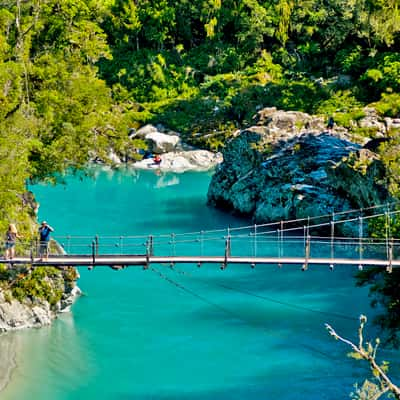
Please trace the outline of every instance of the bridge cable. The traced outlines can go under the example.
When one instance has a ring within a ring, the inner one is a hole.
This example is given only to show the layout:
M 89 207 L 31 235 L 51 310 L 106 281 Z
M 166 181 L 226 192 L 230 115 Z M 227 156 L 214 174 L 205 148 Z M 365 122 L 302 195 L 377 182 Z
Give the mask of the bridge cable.
M 274 299 L 270 297 L 258 294 L 251 292 L 245 289 L 240 289 L 229 286 L 224 284 L 218 283 L 210 282 L 201 278 L 196 277 L 184 271 L 174 268 L 172 269 L 177 273 L 195 279 L 209 286 L 216 286 L 243 294 L 270 302 L 282 305 L 287 307 L 318 314 L 330 316 L 337 318 L 345 319 L 349 320 L 358 321 L 358 318 L 352 317 L 342 314 L 325 311 L 317 310 L 308 307 L 302 306 L 295 304 Z
M 252 323 L 251 321 L 245 319 L 240 315 L 207 299 L 188 288 L 170 278 L 153 267 L 150 267 L 152 271 L 157 274 L 163 279 L 174 286 L 195 297 L 207 304 L 212 306 L 230 315 L 236 319 L 246 322 L 247 324 L 259 327 L 260 325 Z M 296 343 L 301 347 L 305 348 L 313 352 L 323 356 L 331 360 L 332 359 L 331 355 L 313 347 L 310 345 L 302 343 Z M 267 332 L 269 336 L 277 337 L 281 339 L 281 336 L 273 333 L 274 332 L 262 325 L 263 330 Z
M 222 311 L 235 317 L 236 318 L 243 319 L 239 317 L 235 313 L 217 304 L 210 301 L 204 297 L 198 294 L 190 289 L 187 288 L 181 284 L 175 281 L 155 268 L 151 266 L 151 271 L 155 272 L 157 274 L 163 279 L 169 283 L 186 292 L 206 303 Z M 171 269 L 175 270 L 174 268 Z
M 329 266 L 329 267 L 332 271 L 334 268 L 334 244 L 335 226 L 335 213 L 333 212 L 332 211 L 331 228 L 330 247 L 330 252 L 331 262 Z

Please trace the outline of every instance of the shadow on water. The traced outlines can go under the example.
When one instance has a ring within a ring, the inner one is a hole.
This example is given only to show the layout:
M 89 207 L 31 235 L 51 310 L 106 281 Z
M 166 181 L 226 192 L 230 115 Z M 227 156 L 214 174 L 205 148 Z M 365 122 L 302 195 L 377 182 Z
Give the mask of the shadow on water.
M 342 375 L 336 371 L 327 371 L 326 375 L 317 379 L 313 373 L 306 370 L 299 370 L 293 369 L 293 378 L 287 377 L 287 373 L 277 361 L 277 366 L 276 371 L 266 371 L 264 375 L 257 376 L 253 376 L 251 380 L 242 384 L 243 380 L 238 377 L 238 381 L 230 383 L 221 381 L 221 385 L 228 386 L 228 388 L 217 390 L 200 389 L 195 393 L 183 390 L 165 390 L 166 393 L 150 393 L 144 394 L 138 397 L 136 394 L 124 393 L 116 393 L 111 400 L 149 400 L 213 400 L 217 399 L 222 400 L 242 400 L 248 398 L 269 399 L 278 399 L 283 397 L 289 400 L 299 400 L 300 396 L 304 399 L 311 400 L 328 400 L 344 398 L 353 390 L 353 385 L 360 376 L 354 377 Z M 275 382 L 281 382 L 284 378 L 287 384 L 280 386 Z M 339 380 L 343 383 L 340 385 L 334 384 Z M 203 385 L 207 388 L 207 383 Z

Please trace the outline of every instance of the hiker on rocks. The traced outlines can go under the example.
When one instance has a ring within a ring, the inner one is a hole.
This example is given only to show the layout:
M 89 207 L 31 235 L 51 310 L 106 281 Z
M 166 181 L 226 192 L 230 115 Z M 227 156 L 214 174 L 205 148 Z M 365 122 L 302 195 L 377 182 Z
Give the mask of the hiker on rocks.
M 328 131 L 331 131 L 333 128 L 334 124 L 334 120 L 332 116 L 330 116 L 328 120 L 327 127 Z

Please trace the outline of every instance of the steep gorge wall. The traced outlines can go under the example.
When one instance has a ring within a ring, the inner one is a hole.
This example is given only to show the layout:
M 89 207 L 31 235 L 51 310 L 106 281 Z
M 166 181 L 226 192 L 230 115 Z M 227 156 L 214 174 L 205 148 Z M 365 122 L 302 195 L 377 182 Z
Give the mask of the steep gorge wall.
M 289 219 L 301 218 L 366 207 L 388 201 L 389 196 L 384 184 L 384 168 L 377 155 L 359 144 L 352 142 L 344 129 L 326 130 L 321 119 L 301 113 L 279 111 L 275 109 L 266 109 L 259 113 L 257 125 L 240 132 L 228 144 L 224 152 L 224 161 L 213 176 L 208 192 L 208 203 L 217 207 L 249 216 L 259 223 Z

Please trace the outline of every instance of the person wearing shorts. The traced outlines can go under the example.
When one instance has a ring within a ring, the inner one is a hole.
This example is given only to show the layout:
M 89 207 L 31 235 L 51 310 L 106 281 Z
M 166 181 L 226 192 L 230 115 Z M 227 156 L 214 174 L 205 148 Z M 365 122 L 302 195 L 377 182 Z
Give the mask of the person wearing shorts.
M 50 225 L 48 225 L 46 221 L 43 221 L 39 229 L 40 240 L 39 249 L 39 256 L 41 261 L 45 260 L 46 261 L 47 261 L 49 253 L 49 249 L 50 235 L 54 230 Z

